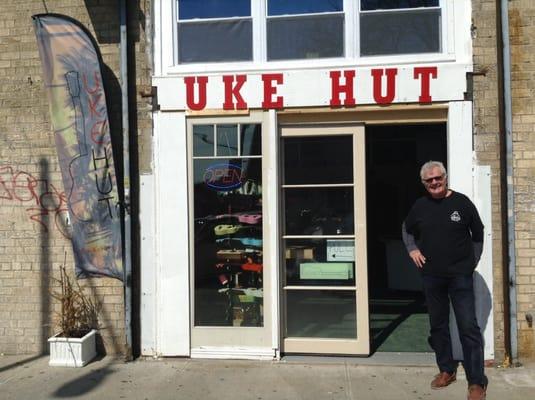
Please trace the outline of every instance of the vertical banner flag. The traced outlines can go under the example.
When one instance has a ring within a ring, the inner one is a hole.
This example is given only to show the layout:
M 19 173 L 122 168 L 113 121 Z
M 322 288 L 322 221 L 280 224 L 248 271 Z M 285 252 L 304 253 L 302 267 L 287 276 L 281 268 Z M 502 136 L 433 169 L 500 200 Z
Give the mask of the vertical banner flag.
M 90 34 L 75 20 L 57 14 L 40 14 L 33 17 L 39 51 L 43 69 L 43 78 L 49 101 L 50 112 L 59 161 L 72 227 L 72 242 L 77 276 L 110 276 L 123 280 L 120 210 L 106 102 L 100 68 L 99 55 Z

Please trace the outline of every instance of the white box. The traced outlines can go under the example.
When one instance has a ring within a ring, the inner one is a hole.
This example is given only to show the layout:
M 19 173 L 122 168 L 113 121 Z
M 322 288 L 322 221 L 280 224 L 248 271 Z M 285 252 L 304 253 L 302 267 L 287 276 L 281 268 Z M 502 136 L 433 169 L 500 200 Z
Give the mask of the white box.
M 58 334 L 48 339 L 50 353 L 49 366 L 82 367 L 84 366 L 96 356 L 96 330 L 92 330 L 81 338 L 77 338 L 59 337 Z

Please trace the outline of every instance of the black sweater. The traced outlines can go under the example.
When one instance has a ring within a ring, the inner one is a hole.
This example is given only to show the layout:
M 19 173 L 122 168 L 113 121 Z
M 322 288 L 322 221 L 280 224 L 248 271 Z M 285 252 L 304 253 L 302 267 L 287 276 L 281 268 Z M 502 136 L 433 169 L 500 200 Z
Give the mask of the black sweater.
M 451 276 L 471 274 L 477 265 L 477 261 L 474 249 L 473 243 L 483 243 L 483 225 L 475 206 L 465 195 L 452 191 L 451 195 L 440 199 L 434 199 L 428 196 L 422 197 L 417 200 L 410 211 L 404 223 L 406 231 L 415 237 L 417 247 L 427 259 L 421 273 L 439 276 Z

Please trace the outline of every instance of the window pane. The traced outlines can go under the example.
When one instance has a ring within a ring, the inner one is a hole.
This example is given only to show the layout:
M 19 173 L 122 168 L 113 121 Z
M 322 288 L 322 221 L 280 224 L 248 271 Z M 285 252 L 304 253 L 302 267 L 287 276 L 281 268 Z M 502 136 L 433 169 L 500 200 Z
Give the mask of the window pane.
M 388 9 L 404 9 L 408 8 L 429 7 L 439 7 L 439 0 L 361 0 L 361 10 L 365 11 L 369 10 Z
M 328 12 L 338 12 L 343 11 L 343 0 L 295 0 L 291 1 L 285 0 L 268 0 L 268 16 L 281 15 L 313 13 Z
M 229 21 L 204 22 L 196 23 L 178 23 L 179 50 L 179 63 L 198 62 L 231 61 L 243 61 L 252 60 L 252 24 L 251 20 L 233 20 Z
M 360 30 L 361 34 L 361 55 L 407 54 L 416 53 L 428 53 L 440 51 L 440 10 L 429 10 L 427 11 L 420 11 L 397 13 L 393 13 L 361 14 L 360 20 L 361 24 Z
M 216 156 L 233 156 L 238 155 L 237 130 L 237 125 L 217 125 L 217 145 Z
M 241 126 L 240 140 L 241 142 L 241 155 L 245 156 L 250 155 L 260 155 L 262 143 L 261 142 L 261 124 L 245 124 Z
M 261 175 L 261 159 L 194 159 L 194 180 L 195 190 L 211 189 L 206 192 L 204 197 L 200 197 L 195 209 L 195 217 L 201 217 L 214 214 L 226 214 L 236 212 L 244 212 L 256 207 L 256 201 L 259 201 L 262 192 Z M 205 203 L 211 205 L 209 209 L 199 206 Z M 234 201 L 229 203 L 229 198 Z
M 183 20 L 199 18 L 223 18 L 228 17 L 251 16 L 251 11 L 250 0 L 179 0 L 178 4 L 179 8 L 179 19 Z
M 316 184 L 339 183 L 353 183 L 353 151 L 352 136 L 325 136 L 323 137 L 304 137 L 284 138 L 284 184 Z
M 285 212 L 285 235 L 323 235 L 354 234 L 354 212 L 353 187 L 320 188 L 314 187 L 304 189 L 284 188 Z
M 214 156 L 214 125 L 193 125 L 193 156 Z
M 285 256 L 286 280 L 286 285 L 315 286 L 354 286 L 355 282 L 355 241 L 352 239 L 287 239 L 284 241 L 285 247 L 284 252 Z
M 263 326 L 263 261 L 262 200 L 262 159 L 228 159 L 194 160 L 194 245 L 195 322 L 195 326 Z
M 354 291 L 299 290 L 290 290 L 286 292 L 287 312 L 287 317 L 286 328 L 288 337 L 342 338 L 351 338 L 355 339 L 357 337 L 356 312 L 356 297 Z
M 267 32 L 268 60 L 303 59 L 333 57 L 341 57 L 344 53 L 344 22 L 343 15 L 327 15 L 325 16 L 301 17 L 269 19 L 267 22 Z

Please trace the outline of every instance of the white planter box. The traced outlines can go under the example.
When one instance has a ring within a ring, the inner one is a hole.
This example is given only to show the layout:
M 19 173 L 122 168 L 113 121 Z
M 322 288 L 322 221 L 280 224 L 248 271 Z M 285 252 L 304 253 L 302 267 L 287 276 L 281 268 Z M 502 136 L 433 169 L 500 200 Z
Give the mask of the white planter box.
M 95 343 L 96 330 L 92 330 L 82 338 L 76 338 L 58 337 L 58 334 L 48 339 L 49 345 L 50 355 L 49 366 L 83 367 L 96 356 L 96 341 Z

